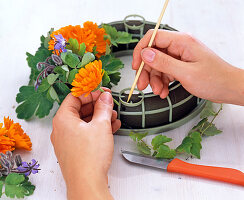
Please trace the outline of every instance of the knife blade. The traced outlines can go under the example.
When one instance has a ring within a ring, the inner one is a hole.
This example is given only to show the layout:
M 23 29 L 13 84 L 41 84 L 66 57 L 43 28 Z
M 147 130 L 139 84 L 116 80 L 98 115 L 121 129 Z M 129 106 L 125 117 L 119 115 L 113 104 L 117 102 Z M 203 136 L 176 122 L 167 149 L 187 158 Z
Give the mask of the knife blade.
M 165 170 L 168 172 L 172 172 L 190 175 L 219 181 L 226 182 L 238 185 L 244 186 L 244 173 L 239 170 L 234 169 L 230 168 L 218 167 L 212 166 L 198 165 L 185 162 L 177 158 L 169 160 L 167 159 L 156 159 L 150 156 L 147 156 L 132 152 L 122 150 L 122 154 L 124 158 L 130 162 L 138 164 Z

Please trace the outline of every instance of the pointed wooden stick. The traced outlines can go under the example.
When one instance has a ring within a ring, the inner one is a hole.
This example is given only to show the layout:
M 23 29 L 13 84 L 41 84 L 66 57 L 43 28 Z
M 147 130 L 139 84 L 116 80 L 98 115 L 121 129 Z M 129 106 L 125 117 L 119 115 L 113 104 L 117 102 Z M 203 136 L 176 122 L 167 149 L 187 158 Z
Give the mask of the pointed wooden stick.
M 169 0 L 165 0 L 164 6 L 159 17 L 156 25 L 154 29 L 153 33 L 149 42 L 148 47 L 151 47 L 155 37 L 158 29 L 160 25 L 164 14 L 168 4 Z M 128 103 L 132 95 L 136 85 L 139 77 L 143 68 L 144 64 L 144 62 L 142 61 L 139 68 L 135 78 L 132 86 L 127 100 Z

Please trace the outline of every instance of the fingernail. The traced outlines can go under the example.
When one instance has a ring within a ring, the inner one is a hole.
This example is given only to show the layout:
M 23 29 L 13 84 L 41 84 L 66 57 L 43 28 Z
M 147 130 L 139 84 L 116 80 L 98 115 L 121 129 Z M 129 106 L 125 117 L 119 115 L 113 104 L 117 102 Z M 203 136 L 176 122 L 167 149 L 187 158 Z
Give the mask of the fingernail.
M 113 102 L 111 94 L 108 92 L 104 92 L 100 95 L 99 99 L 104 103 L 110 105 L 112 105 Z
M 148 62 L 153 62 L 155 56 L 155 52 L 149 49 L 144 49 L 142 52 L 142 57 Z

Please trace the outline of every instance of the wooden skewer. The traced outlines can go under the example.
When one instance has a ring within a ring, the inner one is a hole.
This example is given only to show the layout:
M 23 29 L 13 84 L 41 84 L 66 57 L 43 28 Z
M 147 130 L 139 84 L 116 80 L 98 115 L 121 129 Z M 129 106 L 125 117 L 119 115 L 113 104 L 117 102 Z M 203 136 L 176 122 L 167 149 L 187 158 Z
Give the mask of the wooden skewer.
M 149 42 L 148 47 L 151 47 L 155 37 L 158 29 L 160 25 L 164 14 L 168 4 L 169 0 L 165 0 L 164 6 L 159 17 L 156 25 L 154 29 L 153 33 Z M 132 95 L 136 85 L 139 77 L 144 66 L 144 62 L 142 61 L 139 68 L 135 78 L 132 86 L 128 97 L 127 101 L 128 103 Z

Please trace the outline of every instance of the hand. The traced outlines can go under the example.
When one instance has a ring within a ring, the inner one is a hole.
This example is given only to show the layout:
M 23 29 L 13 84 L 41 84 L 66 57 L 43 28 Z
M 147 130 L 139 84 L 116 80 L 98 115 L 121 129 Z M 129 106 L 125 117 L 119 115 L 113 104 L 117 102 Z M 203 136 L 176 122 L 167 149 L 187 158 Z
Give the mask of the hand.
M 227 63 L 215 54 L 200 42 L 193 38 L 193 37 L 183 33 L 160 30 L 157 33 L 152 48 L 147 48 L 150 39 L 152 34 L 152 30 L 147 32 L 147 33 L 137 45 L 134 50 L 132 67 L 137 71 L 142 60 L 146 63 L 139 78 L 137 86 L 141 90 L 145 89 L 150 84 L 154 93 L 164 99 L 168 95 L 169 91 L 168 89 L 169 83 L 176 79 L 180 82 L 187 91 L 198 97 L 221 103 L 231 103 L 240 105 L 244 105 L 244 70 L 234 67 Z
M 51 140 L 67 186 L 67 191 L 68 199 L 83 199 L 87 200 L 92 199 L 112 199 L 107 187 L 107 175 L 112 159 L 114 144 L 112 132 L 116 132 L 120 127 L 121 123 L 117 118 L 117 113 L 113 109 L 113 102 L 111 94 L 109 92 L 101 93 L 100 90 L 92 93 L 87 97 L 83 97 L 77 98 L 69 94 L 63 102 L 53 120 L 53 131 L 51 135 Z

